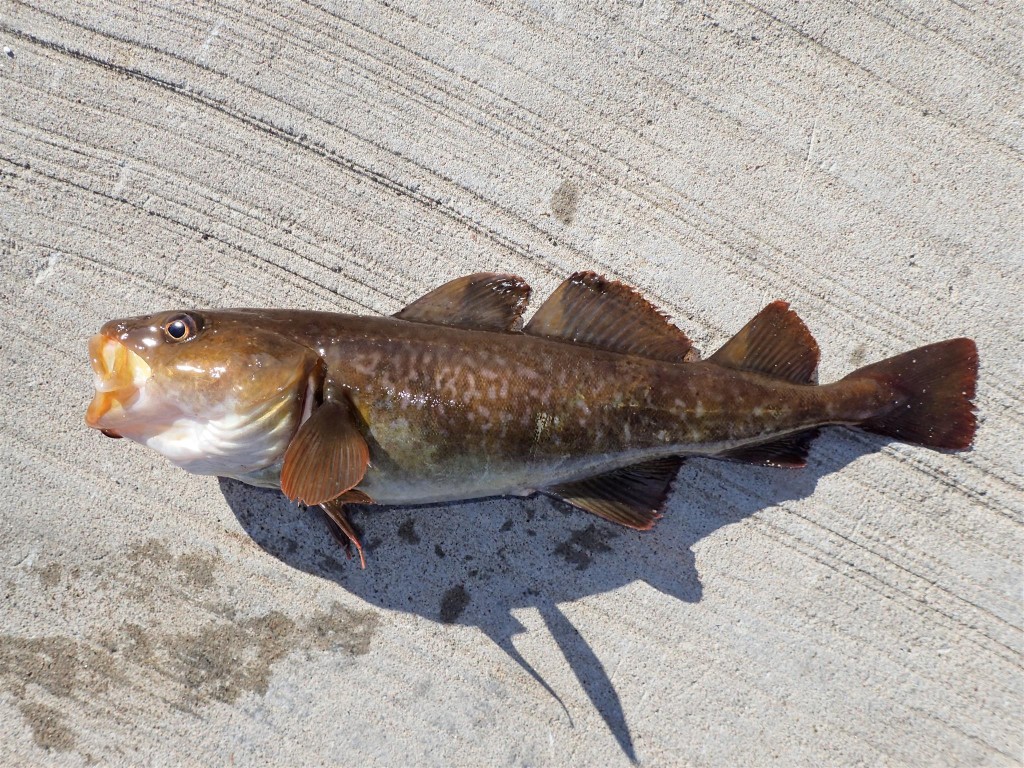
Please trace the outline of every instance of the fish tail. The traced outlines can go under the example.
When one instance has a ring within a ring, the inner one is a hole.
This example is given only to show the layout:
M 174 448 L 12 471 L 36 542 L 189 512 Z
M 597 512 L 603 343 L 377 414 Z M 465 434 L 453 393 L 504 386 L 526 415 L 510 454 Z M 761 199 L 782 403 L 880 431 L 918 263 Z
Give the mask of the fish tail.
M 843 380 L 875 380 L 891 395 L 878 411 L 857 424 L 861 429 L 929 447 L 948 449 L 965 449 L 971 446 L 977 428 L 973 399 L 975 395 L 978 364 L 978 355 L 975 342 L 966 338 L 958 338 L 928 345 L 859 369 Z

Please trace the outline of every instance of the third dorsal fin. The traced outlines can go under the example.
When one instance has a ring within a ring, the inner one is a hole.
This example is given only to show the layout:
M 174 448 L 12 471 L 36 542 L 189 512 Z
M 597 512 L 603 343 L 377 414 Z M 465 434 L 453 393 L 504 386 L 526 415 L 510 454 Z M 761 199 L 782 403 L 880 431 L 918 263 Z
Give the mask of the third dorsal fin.
M 521 325 L 521 318 L 529 299 L 530 289 L 524 280 L 514 275 L 490 273 L 477 273 L 453 280 L 429 292 L 394 315 L 398 319 L 417 322 L 444 325 L 470 329 L 498 331 L 517 331 Z
M 528 334 L 582 344 L 621 353 L 638 355 L 671 362 L 690 362 L 698 357 L 689 339 L 663 315 L 631 288 L 619 282 L 609 280 L 592 272 L 578 272 L 564 281 L 539 309 L 524 330 Z
M 776 301 L 766 307 L 731 339 L 709 358 L 707 362 L 734 369 L 751 371 L 801 384 L 814 383 L 819 354 L 818 346 L 808 329 L 786 302 Z

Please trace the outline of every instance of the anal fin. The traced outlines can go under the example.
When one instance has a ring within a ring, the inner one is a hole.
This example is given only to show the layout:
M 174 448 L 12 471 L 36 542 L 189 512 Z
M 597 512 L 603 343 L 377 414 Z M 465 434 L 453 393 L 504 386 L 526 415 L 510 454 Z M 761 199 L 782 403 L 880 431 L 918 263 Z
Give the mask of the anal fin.
M 607 520 L 638 530 L 649 530 L 660 517 L 683 459 L 674 457 L 647 462 L 578 481 L 556 485 L 541 490 L 574 506 L 597 515 Z
M 819 434 L 818 428 L 792 434 L 769 442 L 747 446 L 720 454 L 716 457 L 748 463 L 784 468 L 800 468 L 805 466 L 811 443 Z

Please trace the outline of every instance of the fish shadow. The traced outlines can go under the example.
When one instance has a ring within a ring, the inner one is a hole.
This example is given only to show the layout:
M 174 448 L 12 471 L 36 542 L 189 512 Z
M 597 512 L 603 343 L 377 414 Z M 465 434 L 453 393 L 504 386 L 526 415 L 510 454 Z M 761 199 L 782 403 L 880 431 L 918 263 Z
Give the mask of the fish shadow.
M 556 700 L 572 724 L 572 718 L 559 697 L 511 641 L 523 628 L 512 612 L 535 607 L 585 693 L 630 761 L 638 761 L 628 721 L 605 664 L 559 609 L 558 605 L 616 589 L 638 580 L 682 602 L 698 603 L 703 593 L 692 549 L 696 542 L 763 509 L 810 496 L 820 478 L 877 449 L 882 441 L 860 434 L 830 432 L 817 439 L 807 467 L 795 471 L 692 458 L 683 464 L 664 516 L 653 531 L 639 532 L 619 527 L 544 496 L 409 507 L 352 506 L 352 520 L 362 531 L 368 566 L 364 571 L 336 545 L 319 510 L 298 508 L 279 493 L 220 478 L 221 491 L 243 528 L 262 549 L 291 567 L 333 582 L 379 608 L 416 614 L 436 622 L 478 627 Z

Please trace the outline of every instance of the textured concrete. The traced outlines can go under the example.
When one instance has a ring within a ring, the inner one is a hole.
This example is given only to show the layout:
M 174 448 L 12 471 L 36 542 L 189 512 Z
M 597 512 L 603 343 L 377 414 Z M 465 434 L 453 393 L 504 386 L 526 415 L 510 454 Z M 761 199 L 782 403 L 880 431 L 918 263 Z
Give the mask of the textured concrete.
M 0 563 L 0 764 L 509 764 L 786 765 L 1017 765 L 1022 763 L 1022 459 L 1024 428 L 1020 4 L 790 2 L 550 4 L 224 0 L 214 3 L 0 0 L 0 293 L 3 299 Z M 823 381 L 866 361 L 951 336 L 972 335 L 981 347 L 980 428 L 974 452 L 949 456 L 836 429 L 818 440 L 808 469 L 786 472 L 694 460 L 684 466 L 666 517 L 652 534 L 627 532 L 540 498 L 361 513 L 371 565 L 362 573 L 338 553 L 319 519 L 271 493 L 183 473 L 137 445 L 105 439 L 82 425 L 91 387 L 84 342 L 107 318 L 178 306 L 284 306 L 389 314 L 440 281 L 479 269 L 518 272 L 535 287 L 535 305 L 571 270 L 592 268 L 636 285 L 709 352 L 771 298 L 789 299 L 821 343 Z

